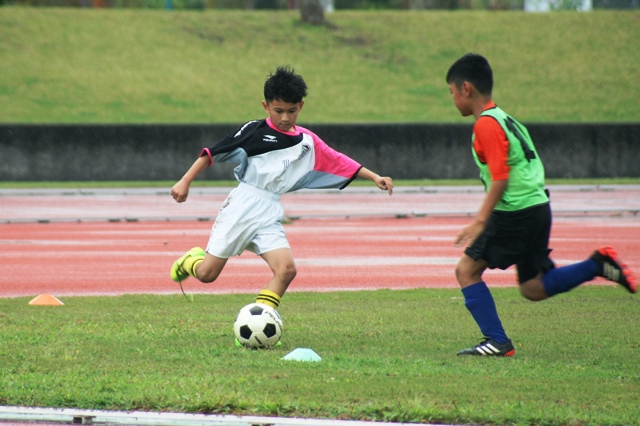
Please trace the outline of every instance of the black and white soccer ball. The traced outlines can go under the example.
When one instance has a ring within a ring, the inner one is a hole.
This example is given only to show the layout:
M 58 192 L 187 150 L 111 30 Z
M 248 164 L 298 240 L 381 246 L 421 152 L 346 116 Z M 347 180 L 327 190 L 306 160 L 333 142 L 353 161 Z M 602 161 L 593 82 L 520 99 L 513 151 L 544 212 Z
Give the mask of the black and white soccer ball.
M 234 324 L 234 333 L 239 342 L 245 347 L 256 349 L 273 347 L 278 343 L 281 337 L 283 329 L 282 320 L 278 312 L 273 308 L 265 304 L 257 303 L 252 303 L 243 307 L 237 314 Z

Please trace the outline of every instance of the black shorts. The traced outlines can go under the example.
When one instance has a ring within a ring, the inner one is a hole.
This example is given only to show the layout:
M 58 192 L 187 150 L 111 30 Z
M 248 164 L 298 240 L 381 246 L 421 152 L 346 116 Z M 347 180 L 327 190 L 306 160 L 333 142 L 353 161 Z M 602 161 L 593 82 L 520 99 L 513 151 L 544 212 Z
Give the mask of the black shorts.
M 505 269 L 516 264 L 519 283 L 525 282 L 543 272 L 553 269 L 555 266 L 549 255 L 551 251 L 548 247 L 552 221 L 550 203 L 540 205 L 514 212 L 494 211 L 489 218 L 484 230 L 474 242 L 465 249 L 465 254 L 475 260 L 482 259 L 486 261 L 490 269 Z

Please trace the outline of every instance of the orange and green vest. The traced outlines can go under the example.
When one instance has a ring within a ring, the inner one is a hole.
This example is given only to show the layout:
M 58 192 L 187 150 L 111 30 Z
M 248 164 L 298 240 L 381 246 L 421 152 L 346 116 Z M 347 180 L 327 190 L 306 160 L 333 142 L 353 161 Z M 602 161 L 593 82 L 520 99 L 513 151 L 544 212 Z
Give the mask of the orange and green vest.
M 549 199 L 544 189 L 544 167 L 537 153 L 532 140 L 526 128 L 520 123 L 496 106 L 482 112 L 481 116 L 490 116 L 498 122 L 504 131 L 509 141 L 509 149 L 507 163 L 510 168 L 508 185 L 501 199 L 496 206 L 494 210 L 505 211 L 515 211 L 542 204 L 548 203 Z M 487 192 L 491 184 L 491 176 L 488 165 L 481 162 L 474 148 L 472 148 L 474 159 L 480 170 L 480 177 L 485 186 Z M 475 140 L 475 133 L 472 139 L 472 147 Z

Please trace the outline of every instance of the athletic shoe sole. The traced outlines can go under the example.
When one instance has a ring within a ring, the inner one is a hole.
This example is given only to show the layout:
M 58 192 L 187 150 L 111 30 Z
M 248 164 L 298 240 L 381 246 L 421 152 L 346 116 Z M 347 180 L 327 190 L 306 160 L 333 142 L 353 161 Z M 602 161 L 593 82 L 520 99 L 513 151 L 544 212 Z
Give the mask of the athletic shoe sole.
M 486 340 L 471 348 L 465 349 L 457 353 L 458 356 L 464 355 L 479 356 L 488 356 L 511 357 L 515 356 L 515 349 L 510 339 L 505 343 L 501 344 L 491 339 L 486 339 Z

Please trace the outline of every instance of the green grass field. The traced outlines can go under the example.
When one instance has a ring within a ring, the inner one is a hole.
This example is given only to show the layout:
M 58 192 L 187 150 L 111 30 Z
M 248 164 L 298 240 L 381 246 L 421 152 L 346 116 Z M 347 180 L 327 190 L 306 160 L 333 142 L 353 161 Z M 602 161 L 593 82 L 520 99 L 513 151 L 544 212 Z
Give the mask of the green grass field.
M 28 306 L 29 298 L 0 299 L 0 405 L 16 405 L 117 410 L 140 410 L 264 415 L 346 419 L 467 424 L 566 425 L 634 425 L 640 418 L 640 375 L 636 358 L 640 345 L 636 324 L 640 321 L 638 299 L 616 286 L 588 286 L 542 303 L 526 302 L 515 288 L 493 290 L 505 327 L 514 339 L 517 351 L 515 358 L 455 357 L 456 351 L 478 340 L 478 333 L 457 289 L 288 294 L 279 310 L 284 319 L 283 345 L 271 350 L 254 351 L 234 346 L 232 325 L 237 309 L 252 301 L 252 295 L 195 295 L 194 303 L 189 303 L 181 296 L 63 297 L 64 307 Z M 311 348 L 323 358 L 320 362 L 281 361 L 282 357 L 297 347 Z
M 339 11 L 326 16 L 338 29 L 300 25 L 298 11 L 226 11 L 101 10 L 1 7 L 0 20 L 0 123 L 236 123 L 262 116 L 262 86 L 269 72 L 282 63 L 291 65 L 304 76 L 311 90 L 300 122 L 313 123 L 394 122 L 464 122 L 452 103 L 444 77 L 451 63 L 468 50 L 488 56 L 495 71 L 495 100 L 523 122 L 638 122 L 640 118 L 640 85 L 636 82 L 640 60 L 640 11 L 611 11 L 542 13 L 470 11 Z

